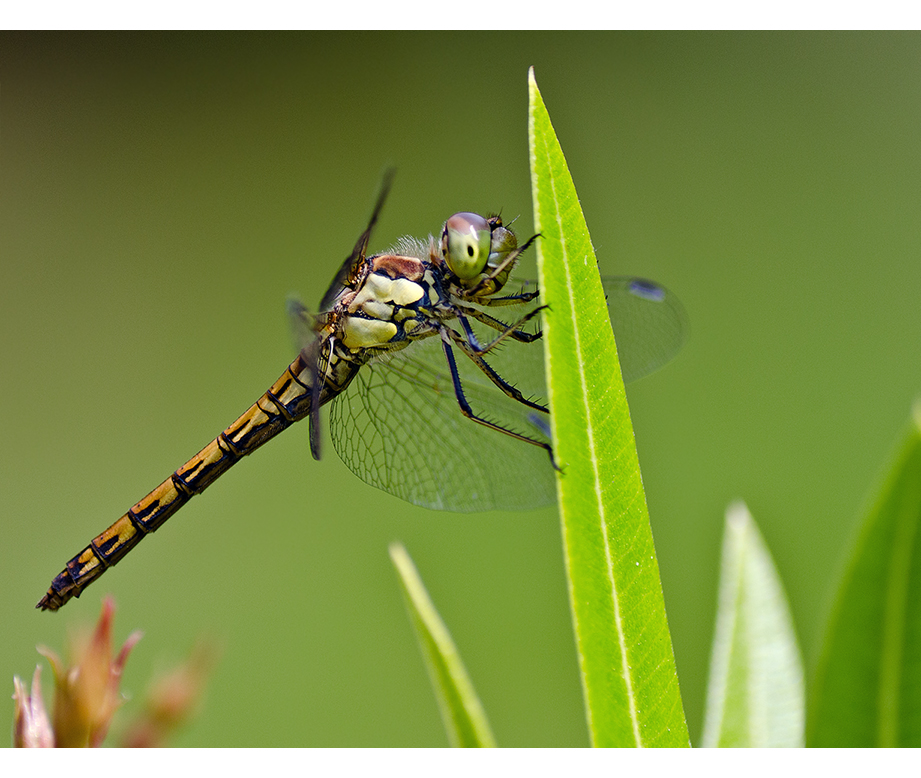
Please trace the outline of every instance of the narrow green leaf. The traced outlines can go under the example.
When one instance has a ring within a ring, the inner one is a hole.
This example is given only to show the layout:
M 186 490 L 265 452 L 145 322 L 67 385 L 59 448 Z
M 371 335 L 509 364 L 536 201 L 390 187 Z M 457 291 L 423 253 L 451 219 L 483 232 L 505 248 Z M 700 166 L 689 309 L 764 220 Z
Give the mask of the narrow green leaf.
M 921 554 L 921 536 L 918 531 L 921 520 L 921 405 L 915 407 L 911 427 L 862 525 L 847 566 L 828 625 L 809 708 L 807 730 L 807 745 L 818 747 L 921 747 Z
M 612 331 L 589 234 L 563 154 L 531 71 L 530 76 L 530 153 L 535 222 L 541 236 L 537 249 L 542 300 L 549 306 L 543 319 L 551 426 L 558 471 L 557 483 L 571 602 L 591 740 L 594 746 L 688 746 L 688 739 L 658 569 L 631 422 Z
M 727 512 L 722 556 L 717 619 L 713 645 L 703 739 L 703 747 L 802 747 L 804 743 L 805 706 L 802 662 L 785 593 L 771 556 L 750 513 L 743 503 L 736 503 Z
M 395 543 L 390 546 L 390 556 L 399 574 L 402 588 L 410 615 L 419 641 L 450 743 L 453 747 L 495 747 L 495 741 L 490 729 L 486 715 L 449 632 L 434 606 L 408 553 L 402 544 Z

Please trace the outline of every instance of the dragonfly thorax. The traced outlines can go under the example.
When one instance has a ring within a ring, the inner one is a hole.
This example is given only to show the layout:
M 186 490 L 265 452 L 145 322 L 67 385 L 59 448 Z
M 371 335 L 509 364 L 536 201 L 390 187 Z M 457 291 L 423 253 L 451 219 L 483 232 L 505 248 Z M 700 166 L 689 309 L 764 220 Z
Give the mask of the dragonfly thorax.
M 364 350 L 381 351 L 401 349 L 414 340 L 431 336 L 439 331 L 444 323 L 456 317 L 459 309 L 469 312 L 469 303 L 489 305 L 492 299 L 505 285 L 522 251 L 513 232 L 504 227 L 499 216 L 484 217 L 474 213 L 460 212 L 445 221 L 440 243 L 431 237 L 428 243 L 404 238 L 389 252 L 357 260 L 349 275 L 350 279 L 336 296 L 330 318 L 337 341 L 356 357 Z
M 338 321 L 338 338 L 349 350 L 402 348 L 412 339 L 435 333 L 434 313 L 443 297 L 437 275 L 430 262 L 418 257 L 388 253 L 367 258 L 354 289 L 345 288 L 336 301 L 333 318 Z

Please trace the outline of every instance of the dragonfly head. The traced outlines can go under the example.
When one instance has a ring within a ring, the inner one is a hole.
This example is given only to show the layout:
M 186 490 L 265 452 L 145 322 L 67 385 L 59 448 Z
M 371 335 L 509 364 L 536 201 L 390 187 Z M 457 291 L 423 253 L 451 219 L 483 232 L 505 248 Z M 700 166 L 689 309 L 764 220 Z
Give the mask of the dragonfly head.
M 475 213 L 461 212 L 453 215 L 446 221 L 442 234 L 442 254 L 449 269 L 463 282 L 477 278 L 485 269 L 491 249 L 492 231 L 490 224 L 485 218 Z
M 495 278 L 499 274 L 504 275 L 500 284 L 504 282 L 513 263 L 507 263 L 509 255 L 517 250 L 517 240 L 513 232 L 502 225 L 501 217 L 495 216 L 487 218 L 475 213 L 462 212 L 453 215 L 446 221 L 442 234 L 441 246 L 443 258 L 449 269 L 459 280 L 462 286 L 472 287 L 481 282 L 484 275 Z

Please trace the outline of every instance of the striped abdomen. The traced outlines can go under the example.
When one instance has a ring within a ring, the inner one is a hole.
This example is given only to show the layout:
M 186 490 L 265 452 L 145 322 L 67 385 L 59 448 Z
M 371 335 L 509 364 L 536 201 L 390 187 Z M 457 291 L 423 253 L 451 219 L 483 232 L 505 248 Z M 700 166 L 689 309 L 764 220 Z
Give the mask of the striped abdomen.
M 250 453 L 295 422 L 309 415 L 313 369 L 302 353 L 261 398 L 216 438 L 96 538 L 55 577 L 48 591 L 36 607 L 46 610 L 56 610 L 73 597 L 78 597 L 82 590 L 118 561 L 149 533 L 157 529 L 193 496 L 200 493 L 244 456 Z M 357 364 L 338 361 L 335 369 L 326 375 L 320 398 L 321 405 L 343 390 L 358 370 Z

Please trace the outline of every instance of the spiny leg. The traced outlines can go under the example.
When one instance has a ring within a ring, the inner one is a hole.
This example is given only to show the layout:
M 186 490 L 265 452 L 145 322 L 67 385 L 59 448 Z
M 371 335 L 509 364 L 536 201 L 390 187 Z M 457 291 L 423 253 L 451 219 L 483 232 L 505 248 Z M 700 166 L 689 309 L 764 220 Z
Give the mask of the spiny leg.
M 539 290 L 535 290 L 529 293 L 523 291 L 518 294 L 499 297 L 490 297 L 477 300 L 477 303 L 488 306 L 504 306 L 522 304 L 534 301 L 539 295 Z
M 545 413 L 549 412 L 545 406 L 525 398 L 518 389 L 507 382 L 484 360 L 481 354 L 473 350 L 462 336 L 449 328 L 444 328 L 442 342 L 446 342 L 444 337 L 449 337 L 474 364 L 504 393 L 512 399 L 526 406 Z M 453 364 L 453 351 L 448 363 Z
M 467 418 L 486 427 L 527 443 L 540 447 L 546 450 L 554 469 L 558 469 L 553 456 L 552 448 L 549 444 L 533 439 L 478 416 L 474 413 L 463 392 L 459 374 L 451 345 L 443 335 L 442 342 L 443 349 L 449 367 L 456 398 L 462 414 Z M 521 401 L 525 404 L 540 410 L 547 411 L 543 407 L 527 402 L 521 397 Z
M 507 270 L 513 267 L 523 253 L 541 235 L 537 234 L 533 236 L 524 244 L 508 254 L 504 261 L 494 268 L 490 274 L 482 279 L 472 291 L 474 296 L 484 292 L 488 289 L 490 283 Z
M 492 348 L 507 337 L 510 337 L 518 342 L 531 343 L 542 337 L 542 331 L 539 330 L 533 333 L 527 332 L 522 329 L 524 325 L 549 306 L 542 305 L 531 311 L 512 324 L 508 324 L 477 309 L 468 309 L 463 312 L 471 316 L 487 326 L 500 332 L 499 336 L 485 347 L 478 349 L 479 353 L 486 353 Z
M 514 323 L 510 325 L 474 308 L 456 309 L 456 316 L 463 329 L 470 347 L 477 355 L 486 354 L 506 338 L 510 337 L 518 342 L 531 343 L 542 337 L 542 332 L 530 333 L 526 332 L 521 329 L 527 322 L 548 306 L 539 306 Z M 468 314 L 482 323 L 500 332 L 496 338 L 484 346 L 480 345 L 479 340 L 473 331 L 467 318 Z

